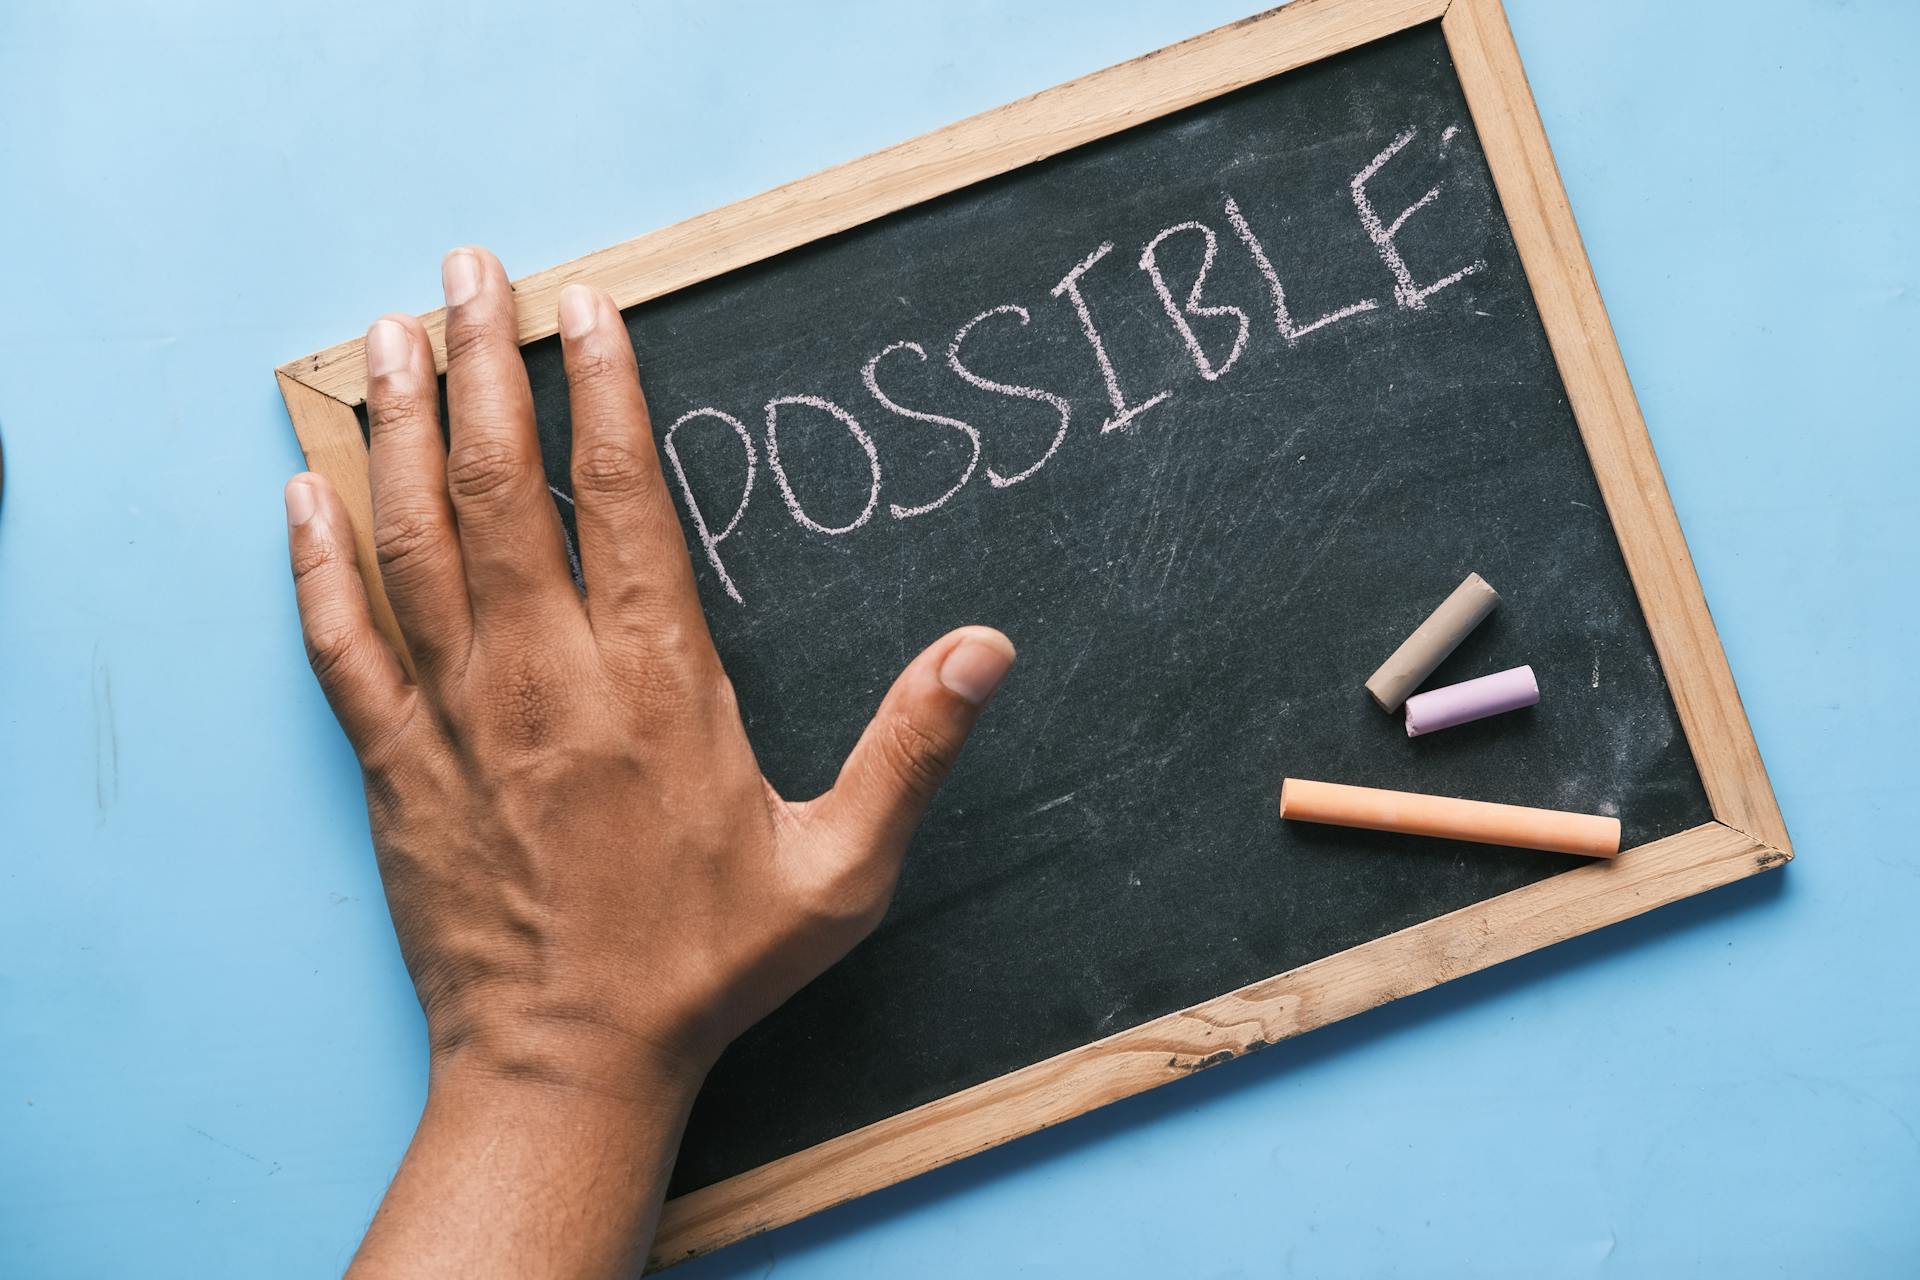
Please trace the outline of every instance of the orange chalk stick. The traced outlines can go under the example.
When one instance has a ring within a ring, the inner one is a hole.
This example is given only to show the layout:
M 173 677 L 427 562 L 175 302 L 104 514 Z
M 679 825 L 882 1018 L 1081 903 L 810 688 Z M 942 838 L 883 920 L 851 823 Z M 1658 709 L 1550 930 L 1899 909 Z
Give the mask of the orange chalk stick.
M 1618 855 L 1622 826 L 1617 818 L 1306 780 L 1286 778 L 1281 788 L 1280 809 L 1281 818 L 1335 825 L 1607 858 Z

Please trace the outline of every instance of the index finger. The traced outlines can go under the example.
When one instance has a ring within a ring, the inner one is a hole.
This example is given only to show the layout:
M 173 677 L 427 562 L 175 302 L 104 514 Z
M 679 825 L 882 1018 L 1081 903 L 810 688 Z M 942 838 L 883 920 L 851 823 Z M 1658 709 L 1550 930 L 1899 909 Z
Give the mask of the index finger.
M 572 481 L 589 620 L 596 633 L 657 629 L 662 621 L 694 622 L 701 616 L 686 544 L 663 475 L 631 341 L 613 300 L 603 292 L 575 282 L 563 288 L 559 302 L 559 322 L 572 411 Z

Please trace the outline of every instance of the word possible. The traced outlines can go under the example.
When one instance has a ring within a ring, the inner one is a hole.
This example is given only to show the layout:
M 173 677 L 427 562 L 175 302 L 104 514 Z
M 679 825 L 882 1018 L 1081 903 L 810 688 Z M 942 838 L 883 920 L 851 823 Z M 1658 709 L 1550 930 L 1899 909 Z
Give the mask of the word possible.
M 879 506 L 883 469 L 872 437 L 850 409 L 816 394 L 787 394 L 773 397 L 763 406 L 766 465 L 792 518 L 805 529 L 827 536 L 845 535 L 867 524 Z M 758 477 L 759 452 L 747 424 L 718 407 L 706 406 L 683 413 L 666 431 L 661 447 L 675 475 L 700 544 L 727 594 L 738 603 L 745 602 L 720 553 L 744 517 Z M 1211 382 L 1225 376 L 1245 352 L 1253 322 L 1241 307 L 1203 302 L 1204 289 L 1218 251 L 1219 233 L 1204 221 L 1182 221 L 1155 234 L 1137 259 L 1200 377 Z M 823 524 L 807 512 L 780 458 L 779 434 L 782 413 L 799 407 L 826 414 L 840 423 L 865 454 L 871 480 L 864 507 L 852 521 L 838 526 Z M 1478 259 L 1426 285 L 1419 284 L 1395 244 L 1405 224 L 1441 194 L 1437 184 L 1387 222 L 1368 198 L 1367 184 L 1416 137 L 1408 128 L 1353 177 L 1348 187 L 1360 222 L 1395 283 L 1392 299 L 1399 308 L 1422 310 L 1430 297 L 1488 266 Z M 674 442 L 676 433 L 698 418 L 722 422 L 738 436 L 746 461 L 745 483 L 734 511 L 718 527 L 698 503 Z M 1004 303 L 982 311 L 957 328 L 944 352 L 945 364 L 958 379 L 979 390 L 1048 406 L 1058 416 L 1058 426 L 1046 450 L 1027 467 L 1007 475 L 986 464 L 988 485 L 1003 489 L 1028 479 L 1044 467 L 1065 440 L 1074 414 L 1068 398 L 1049 390 L 997 381 L 972 369 L 962 355 L 969 338 L 982 324 L 1031 324 L 1031 313 L 1020 304 Z M 890 344 L 867 361 L 860 376 L 867 391 L 886 414 L 957 431 L 971 443 L 969 460 L 948 489 L 930 501 L 911 506 L 888 503 L 889 515 L 901 521 L 940 509 L 971 481 L 983 458 L 980 431 L 966 420 L 900 404 L 881 385 L 882 368 L 909 357 L 923 363 L 931 358 L 918 342 L 903 340 Z M 1070 303 L 1102 377 L 1111 410 L 1101 426 L 1102 433 L 1121 429 L 1174 396 L 1171 388 L 1130 401 L 1081 288 L 1081 280 L 1115 250 L 1111 240 L 1091 252 L 1050 289 L 1050 296 Z M 1291 313 L 1278 271 L 1235 200 L 1226 195 L 1222 209 L 1228 226 L 1249 254 L 1270 295 L 1275 328 L 1286 343 L 1382 305 L 1378 299 L 1362 299 L 1301 324 Z M 1198 272 L 1183 298 L 1176 298 L 1156 258 L 1163 243 L 1182 234 L 1202 237 L 1205 252 Z M 1192 326 L 1192 318 L 1232 318 L 1237 330 L 1230 351 L 1216 360 L 1203 347 Z M 1450 127 L 1442 135 L 1443 148 L 1459 130 Z

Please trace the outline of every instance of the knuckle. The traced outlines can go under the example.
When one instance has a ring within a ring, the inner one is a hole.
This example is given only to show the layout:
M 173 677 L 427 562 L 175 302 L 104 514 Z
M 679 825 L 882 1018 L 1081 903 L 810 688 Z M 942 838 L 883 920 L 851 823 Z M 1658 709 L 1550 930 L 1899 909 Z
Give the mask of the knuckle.
M 592 350 L 575 354 L 567 366 L 567 378 L 574 389 L 594 391 L 610 388 L 618 388 L 624 382 L 634 382 L 631 364 L 608 350 Z
M 423 512 L 404 510 L 384 515 L 375 530 L 374 537 L 379 564 L 384 573 L 404 573 L 431 557 L 441 541 L 438 523 Z
M 360 637 L 357 629 L 345 622 L 328 620 L 316 623 L 304 633 L 305 647 L 311 668 L 323 686 L 330 685 L 349 672 L 358 660 Z
M 678 616 L 669 615 L 661 618 L 649 629 L 647 646 L 652 655 L 657 674 L 666 676 L 671 683 L 689 691 L 707 688 L 715 677 L 725 681 L 704 625 L 695 625 Z
M 956 753 L 953 744 L 904 715 L 890 718 L 880 739 L 882 757 L 895 776 L 912 795 L 924 799 L 931 796 L 949 771 Z
M 449 490 L 456 498 L 483 499 L 500 495 L 526 474 L 529 466 L 519 451 L 504 442 L 489 440 L 458 446 L 449 458 L 447 471 Z
M 622 494 L 630 492 L 646 483 L 650 470 L 638 450 L 626 442 L 617 440 L 596 440 L 575 453 L 573 461 L 575 491 L 599 494 Z
M 633 710 L 645 724 L 658 726 L 695 716 L 703 707 L 699 683 L 688 677 L 686 666 L 666 657 L 659 650 L 648 647 L 636 659 L 625 664 L 626 670 L 615 679 Z
M 422 406 L 412 394 L 389 389 L 375 399 L 370 399 L 367 408 L 370 437 L 377 437 L 411 429 L 424 416 Z
M 314 576 L 330 569 L 338 559 L 338 548 L 329 537 L 320 536 L 301 540 L 291 551 L 291 573 L 297 588 L 307 587 Z
M 703 627 L 695 627 L 663 607 L 658 597 L 629 588 L 630 594 L 613 593 L 601 603 L 624 607 L 621 626 L 609 628 L 597 637 L 605 668 L 647 685 L 661 684 L 693 692 L 715 675 L 725 680 Z
M 493 326 L 485 320 L 467 316 L 456 319 L 450 316 L 445 330 L 445 344 L 448 364 L 463 363 L 482 353 L 494 340 Z

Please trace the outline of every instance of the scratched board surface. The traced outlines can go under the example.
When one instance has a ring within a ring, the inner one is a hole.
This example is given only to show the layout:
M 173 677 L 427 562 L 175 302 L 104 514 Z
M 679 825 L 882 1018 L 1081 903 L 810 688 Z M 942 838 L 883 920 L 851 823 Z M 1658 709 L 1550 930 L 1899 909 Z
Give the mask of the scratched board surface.
M 920 648 L 958 623 L 991 623 L 1014 638 L 1022 657 L 912 846 L 893 907 L 872 939 L 739 1041 L 715 1069 L 695 1109 L 673 1185 L 681 1193 L 1158 1016 L 1566 869 L 1571 858 L 1280 823 L 1276 788 L 1290 774 L 1620 815 L 1628 846 L 1682 830 L 1710 816 L 1445 47 L 1432 25 L 1347 53 L 631 310 L 627 315 L 714 636 L 766 773 L 790 797 L 824 790 L 895 672 Z M 1413 741 L 1362 692 L 1370 671 L 1470 569 L 1494 583 L 1505 603 L 1438 674 L 1447 681 L 1531 662 L 1543 691 L 1539 708 Z M 527 349 L 550 479 L 565 498 L 569 424 L 557 344 Z

